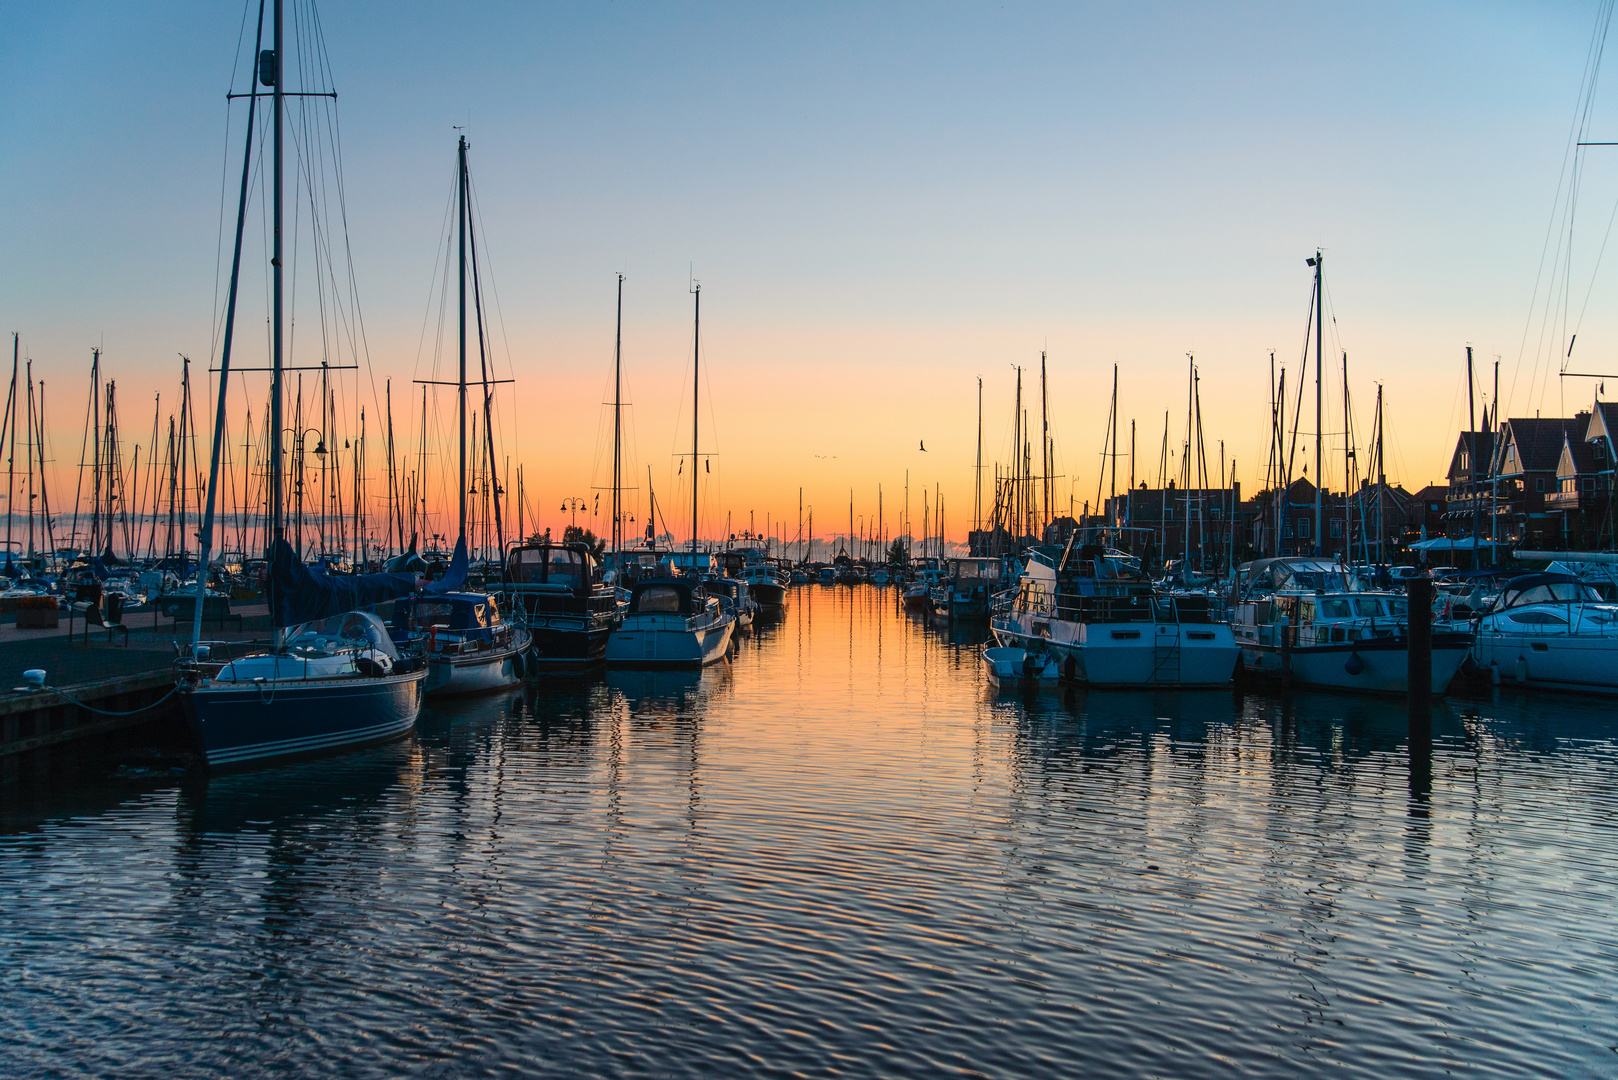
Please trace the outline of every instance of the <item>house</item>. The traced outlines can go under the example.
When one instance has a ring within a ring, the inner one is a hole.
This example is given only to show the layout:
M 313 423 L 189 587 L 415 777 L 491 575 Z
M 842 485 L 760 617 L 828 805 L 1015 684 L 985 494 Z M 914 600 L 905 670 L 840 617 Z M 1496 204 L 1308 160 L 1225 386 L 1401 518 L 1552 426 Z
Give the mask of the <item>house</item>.
M 1559 492 L 1558 473 L 1564 450 L 1570 440 L 1583 442 L 1590 427 L 1591 414 L 1583 411 L 1572 418 L 1510 418 L 1502 424 L 1493 441 L 1492 469 L 1481 478 L 1476 498 L 1493 509 L 1493 524 L 1485 514 L 1481 528 L 1502 543 L 1533 546 L 1559 546 L 1563 541 L 1564 517 L 1553 518 L 1546 500 Z M 1452 519 L 1450 536 L 1471 535 L 1470 520 L 1462 526 Z

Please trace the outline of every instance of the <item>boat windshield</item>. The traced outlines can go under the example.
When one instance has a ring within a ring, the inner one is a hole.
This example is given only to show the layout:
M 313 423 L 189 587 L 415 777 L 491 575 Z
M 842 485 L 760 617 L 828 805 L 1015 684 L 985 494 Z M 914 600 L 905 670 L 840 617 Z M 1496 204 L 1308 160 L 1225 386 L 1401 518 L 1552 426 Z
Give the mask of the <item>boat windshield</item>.
M 289 628 L 286 641 L 288 649 L 324 652 L 356 648 L 370 648 L 394 658 L 399 656 L 382 622 L 375 615 L 365 612 L 348 612 L 323 619 L 311 621 Z
M 1543 603 L 1570 603 L 1601 602 L 1602 598 L 1592 586 L 1578 582 L 1551 582 L 1508 591 L 1502 595 L 1500 607 L 1504 608 Z
M 1273 568 L 1273 588 L 1278 591 L 1284 590 L 1337 592 L 1347 590 L 1347 579 L 1342 569 L 1326 563 L 1279 564 Z

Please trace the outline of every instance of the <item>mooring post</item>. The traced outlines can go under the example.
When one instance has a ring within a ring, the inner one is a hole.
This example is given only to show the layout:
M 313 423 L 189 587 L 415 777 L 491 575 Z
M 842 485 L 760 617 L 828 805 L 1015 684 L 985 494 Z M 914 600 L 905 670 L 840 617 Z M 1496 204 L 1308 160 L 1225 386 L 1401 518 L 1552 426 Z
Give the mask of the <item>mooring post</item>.
M 1430 577 L 1416 577 L 1408 581 L 1407 648 L 1408 739 L 1412 791 L 1421 796 L 1430 789 L 1431 764 L 1432 602 L 1433 586 Z

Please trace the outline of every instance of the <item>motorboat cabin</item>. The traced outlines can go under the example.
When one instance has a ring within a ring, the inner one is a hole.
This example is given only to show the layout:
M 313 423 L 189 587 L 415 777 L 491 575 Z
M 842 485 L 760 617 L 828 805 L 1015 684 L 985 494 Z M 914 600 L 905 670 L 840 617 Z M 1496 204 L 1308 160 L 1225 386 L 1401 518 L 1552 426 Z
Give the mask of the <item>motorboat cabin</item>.
M 634 583 L 620 627 L 608 639 L 606 657 L 609 664 L 628 667 L 675 667 L 700 668 L 726 657 L 736 624 L 735 617 L 699 584 L 688 578 L 662 577 Z
M 526 629 L 532 638 L 527 660 L 532 669 L 581 667 L 604 660 L 608 638 L 620 619 L 615 587 L 603 581 L 601 571 L 587 545 L 576 543 L 540 543 L 515 545 L 508 554 L 502 591 L 512 618 Z

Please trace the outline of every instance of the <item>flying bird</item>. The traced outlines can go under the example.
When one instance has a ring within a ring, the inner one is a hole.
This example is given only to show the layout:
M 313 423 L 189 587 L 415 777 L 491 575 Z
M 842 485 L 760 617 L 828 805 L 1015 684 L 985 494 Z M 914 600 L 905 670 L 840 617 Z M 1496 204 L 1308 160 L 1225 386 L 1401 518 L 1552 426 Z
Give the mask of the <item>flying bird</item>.
M 923 440 L 920 440 L 920 452 L 927 452 L 923 438 Z

